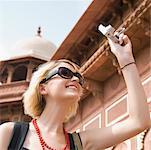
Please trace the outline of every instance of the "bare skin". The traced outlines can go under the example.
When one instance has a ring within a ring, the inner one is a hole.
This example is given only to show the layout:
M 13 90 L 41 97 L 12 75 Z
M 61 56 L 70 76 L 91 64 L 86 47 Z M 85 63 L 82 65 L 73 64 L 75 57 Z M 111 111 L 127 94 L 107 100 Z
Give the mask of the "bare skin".
M 137 68 L 135 64 L 131 64 L 122 70 L 123 76 L 124 77 L 128 92 L 129 117 L 125 120 L 119 123 L 117 123 L 109 127 L 102 128 L 98 129 L 93 129 L 85 131 L 81 131 L 80 134 L 82 141 L 84 150 L 99 150 L 104 149 L 117 144 L 123 141 L 136 135 L 151 126 L 150 121 L 149 111 L 146 99 L 147 99 L 143 88 L 140 79 Z M 65 137 L 63 131 L 63 122 L 66 114 L 70 105 L 75 101 L 79 101 L 82 88 L 78 82 L 78 78 L 74 76 L 71 80 L 67 79 L 64 79 L 58 76 L 57 75 L 46 84 L 42 85 L 39 89 L 41 93 L 45 97 L 47 104 L 43 112 L 37 121 L 40 128 L 43 136 L 46 142 L 50 145 L 55 148 L 62 148 L 66 145 Z M 132 50 L 131 43 L 127 36 L 121 34 L 120 38 L 120 42 L 123 38 L 125 46 L 121 46 L 109 40 L 110 46 L 111 46 L 111 50 L 116 56 L 121 67 L 133 61 L 134 61 Z M 0 149 L 6 150 L 9 143 L 11 134 L 13 127 L 14 123 L 6 123 L 0 126 L 0 136 L 2 140 L 0 140 Z M 30 128 L 25 141 L 24 146 L 25 147 L 33 150 L 36 146 L 36 149 L 40 150 L 42 149 L 32 124 L 30 122 Z M 62 63 L 61 66 L 65 66 L 74 71 L 73 67 L 66 63 Z M 65 87 L 70 84 L 73 84 L 77 86 L 77 88 L 72 87 L 68 88 Z

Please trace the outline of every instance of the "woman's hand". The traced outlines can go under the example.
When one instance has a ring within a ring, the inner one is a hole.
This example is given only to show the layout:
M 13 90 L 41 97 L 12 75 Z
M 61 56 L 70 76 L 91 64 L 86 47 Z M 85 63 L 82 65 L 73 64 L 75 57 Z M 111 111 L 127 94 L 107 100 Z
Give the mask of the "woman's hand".
M 135 61 L 133 55 L 132 49 L 132 45 L 130 40 L 127 35 L 121 34 L 120 33 L 119 39 L 119 43 L 116 43 L 114 42 L 110 39 L 108 39 L 110 47 L 111 47 L 111 52 L 116 56 L 119 63 L 120 67 L 122 67 L 127 64 Z

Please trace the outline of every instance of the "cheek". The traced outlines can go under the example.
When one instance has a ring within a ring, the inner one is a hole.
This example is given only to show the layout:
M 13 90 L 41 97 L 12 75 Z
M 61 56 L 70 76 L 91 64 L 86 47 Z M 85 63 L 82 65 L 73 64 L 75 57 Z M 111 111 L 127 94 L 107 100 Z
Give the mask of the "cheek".
M 48 91 L 49 95 L 53 96 L 57 96 L 62 95 L 65 91 L 66 90 L 65 87 L 65 83 L 59 80 L 58 81 L 50 82 L 48 85 Z
M 77 100 L 78 98 L 79 100 L 82 92 L 82 88 L 81 88 L 78 90 L 77 91 L 73 89 L 69 89 L 65 87 L 67 81 L 63 80 L 56 79 L 58 80 L 52 80 L 52 81 L 48 83 L 48 90 L 49 96 L 55 99 L 64 99 L 68 98 L 66 99 L 70 98 L 68 99 L 72 98 L 73 100 L 75 99 Z

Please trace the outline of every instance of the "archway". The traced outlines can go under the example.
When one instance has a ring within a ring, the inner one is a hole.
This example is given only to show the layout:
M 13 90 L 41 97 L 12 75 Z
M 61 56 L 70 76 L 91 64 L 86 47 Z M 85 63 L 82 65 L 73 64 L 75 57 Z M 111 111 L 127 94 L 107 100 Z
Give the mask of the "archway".
M 17 81 L 26 80 L 27 71 L 27 67 L 22 65 L 22 66 L 17 67 L 14 72 L 14 74 L 13 72 L 12 82 Z

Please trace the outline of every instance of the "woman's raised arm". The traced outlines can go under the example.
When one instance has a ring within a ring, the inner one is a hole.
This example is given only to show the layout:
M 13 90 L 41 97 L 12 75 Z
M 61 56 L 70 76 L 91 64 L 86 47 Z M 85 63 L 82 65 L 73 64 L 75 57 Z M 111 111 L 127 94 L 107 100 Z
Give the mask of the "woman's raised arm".
M 108 147 L 113 146 L 119 143 L 136 135 L 146 129 L 150 127 L 150 119 L 149 110 L 147 102 L 147 100 L 142 84 L 139 75 L 135 62 L 132 52 L 132 46 L 130 41 L 128 37 L 124 34 L 120 35 L 120 43 L 124 42 L 124 45 L 122 46 L 119 44 L 112 42 L 109 38 L 109 42 L 111 49 L 112 53 L 117 57 L 119 64 L 122 69 L 123 77 L 124 77 L 127 88 L 128 94 L 128 103 L 129 117 L 125 120 L 121 122 L 115 124 L 109 127 L 102 128 L 98 129 L 93 129 L 85 131 L 80 132 L 80 134 L 82 141 L 84 149 L 87 150 L 93 149 L 96 150 L 104 149 Z

